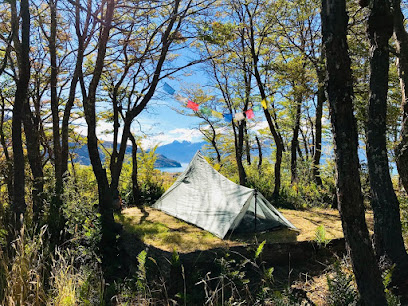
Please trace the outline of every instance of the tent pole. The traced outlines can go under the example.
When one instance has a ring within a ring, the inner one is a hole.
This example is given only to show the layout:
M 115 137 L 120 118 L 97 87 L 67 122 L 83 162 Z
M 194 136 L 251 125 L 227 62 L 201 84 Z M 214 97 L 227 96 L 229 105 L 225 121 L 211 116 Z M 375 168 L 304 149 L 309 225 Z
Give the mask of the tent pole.
M 255 188 L 255 215 L 254 224 L 255 230 L 254 230 L 256 233 L 257 229 L 257 191 Z

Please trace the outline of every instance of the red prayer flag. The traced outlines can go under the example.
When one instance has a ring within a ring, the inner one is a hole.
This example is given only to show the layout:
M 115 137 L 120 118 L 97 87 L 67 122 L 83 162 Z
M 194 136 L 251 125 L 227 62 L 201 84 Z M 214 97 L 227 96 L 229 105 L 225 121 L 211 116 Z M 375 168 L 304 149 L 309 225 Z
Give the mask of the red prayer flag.
M 193 102 L 190 100 L 188 100 L 187 107 L 195 111 L 198 111 L 199 106 L 198 104 Z
M 252 109 L 250 109 L 246 111 L 246 117 L 247 119 L 251 119 L 254 118 L 254 113 Z

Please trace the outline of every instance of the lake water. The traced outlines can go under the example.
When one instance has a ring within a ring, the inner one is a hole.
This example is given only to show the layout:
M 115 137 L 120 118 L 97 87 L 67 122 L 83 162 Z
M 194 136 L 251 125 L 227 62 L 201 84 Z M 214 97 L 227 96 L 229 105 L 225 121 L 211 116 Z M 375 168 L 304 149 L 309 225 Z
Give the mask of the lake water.
M 163 172 L 175 173 L 178 172 L 183 172 L 186 168 L 188 164 L 189 163 L 181 163 L 181 167 L 168 167 L 156 168 L 159 170 Z

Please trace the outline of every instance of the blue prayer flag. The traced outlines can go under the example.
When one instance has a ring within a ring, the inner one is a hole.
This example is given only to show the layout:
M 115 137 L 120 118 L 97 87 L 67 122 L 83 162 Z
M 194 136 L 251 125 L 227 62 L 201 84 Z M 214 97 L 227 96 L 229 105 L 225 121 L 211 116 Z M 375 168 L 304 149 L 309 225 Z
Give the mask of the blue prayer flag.
M 230 122 L 231 122 L 233 118 L 232 114 L 223 114 L 225 121 Z
M 168 94 L 173 95 L 174 95 L 175 91 L 175 89 L 173 89 L 170 85 L 165 82 L 163 86 L 163 88 Z

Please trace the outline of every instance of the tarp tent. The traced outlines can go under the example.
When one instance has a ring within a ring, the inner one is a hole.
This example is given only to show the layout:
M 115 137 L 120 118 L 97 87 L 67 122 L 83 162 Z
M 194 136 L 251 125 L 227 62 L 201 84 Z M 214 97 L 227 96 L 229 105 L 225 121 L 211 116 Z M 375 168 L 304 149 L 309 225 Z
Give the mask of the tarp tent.
M 280 227 L 297 229 L 257 191 L 234 183 L 215 170 L 198 151 L 185 170 L 176 181 L 152 207 L 163 211 L 168 214 L 195 225 L 214 234 L 223 239 L 228 231 L 241 232 L 262 231 Z

